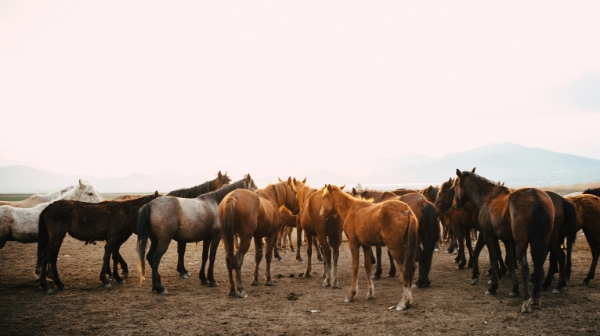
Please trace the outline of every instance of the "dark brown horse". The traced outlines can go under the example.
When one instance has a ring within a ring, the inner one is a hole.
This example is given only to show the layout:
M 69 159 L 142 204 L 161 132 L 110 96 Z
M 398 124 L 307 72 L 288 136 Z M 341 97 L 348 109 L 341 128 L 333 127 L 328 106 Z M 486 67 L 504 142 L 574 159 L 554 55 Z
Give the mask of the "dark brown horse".
M 414 286 L 419 288 L 429 286 L 431 282 L 428 276 L 430 272 L 434 250 L 439 237 L 439 227 L 436 212 L 434 207 L 422 194 L 413 193 L 397 196 L 390 192 L 386 191 L 365 190 L 360 192 L 353 189 L 352 194 L 355 196 L 359 196 L 364 199 L 373 199 L 373 203 L 379 203 L 390 200 L 395 200 L 404 202 L 409 206 L 419 222 L 419 238 L 420 242 L 418 255 L 419 271 L 419 276 Z M 377 264 L 377 268 L 373 278 L 378 280 L 382 274 L 381 255 L 382 250 L 381 246 L 376 246 Z M 391 255 L 388 250 L 388 256 L 390 259 L 390 270 L 387 277 L 395 277 L 396 271 Z
M 279 207 L 285 205 L 293 214 L 297 214 L 299 210 L 296 195 L 296 190 L 291 178 L 286 181 L 273 184 L 253 192 L 243 189 L 236 190 L 228 194 L 219 206 L 218 212 L 221 224 L 222 239 L 224 243 L 226 252 L 226 262 L 229 276 L 230 296 L 248 297 L 243 287 L 241 271 L 244 257 L 250 246 L 252 238 L 254 238 L 256 252 L 254 257 L 256 262 L 252 285 L 258 285 L 258 271 L 260 262 L 262 258 L 262 239 L 267 237 L 266 262 L 266 285 L 271 287 L 272 283 L 270 269 L 273 249 L 276 244 L 280 223 Z M 240 239 L 239 247 L 234 255 L 234 239 L 237 234 Z M 233 268 L 236 272 L 237 282 L 233 280 Z
M 367 299 L 374 299 L 374 286 L 371 276 L 371 265 L 368 261 L 372 254 L 371 246 L 386 245 L 402 274 L 403 286 L 403 297 L 396 307 L 397 311 L 409 308 L 412 302 L 411 284 L 415 271 L 419 237 L 418 230 L 419 223 L 407 204 L 400 201 L 386 201 L 378 204 L 353 197 L 342 191 L 338 186 L 328 185 L 323 189 L 322 206 L 319 215 L 325 219 L 336 214 L 344 219 L 344 227 L 352 257 L 352 283 L 350 292 L 344 302 L 352 302 L 358 290 L 359 253 L 362 246 L 365 260 L 364 264 L 368 285 Z
M 429 186 L 419 192 L 421 194 L 426 198 L 429 202 L 434 203 L 438 193 L 439 189 L 437 186 L 435 187 L 431 186 Z
M 595 271 L 600 253 L 600 198 L 591 194 L 584 194 L 582 195 L 567 197 L 568 201 L 572 202 L 575 206 L 577 214 L 577 224 L 576 231 L 583 229 L 585 235 L 591 250 L 592 256 L 592 261 L 589 272 L 583 282 L 584 285 L 589 285 L 590 280 L 594 279 Z M 571 269 L 570 248 L 567 247 L 568 260 L 567 263 L 567 273 L 570 274 Z
M 46 280 L 48 262 L 51 266 L 54 284 L 61 290 L 67 289 L 59 278 L 56 264 L 60 247 L 67 233 L 76 239 L 87 242 L 106 241 L 105 250 L 100 278 L 106 288 L 112 286 L 106 276 L 111 273 L 109 260 L 112 255 L 114 265 L 112 275 L 118 283 L 124 283 L 123 279 L 119 276 L 117 267 L 120 247 L 132 234 L 130 227 L 137 221 L 138 211 L 145 204 L 158 197 L 158 191 L 153 194 L 145 197 L 127 201 L 109 201 L 96 204 L 62 200 L 52 203 L 40 214 L 39 227 L 38 256 L 41 260 L 41 266 L 40 285 L 46 293 L 51 293 Z
M 521 308 L 521 312 L 531 312 L 531 304 L 540 305 L 539 295 L 543 273 L 543 267 L 553 226 L 555 212 L 551 198 L 544 191 L 533 188 L 528 188 L 513 190 L 498 185 L 478 175 L 468 171 L 461 171 L 457 169 L 456 173 L 457 177 L 454 183 L 455 193 L 455 203 L 459 207 L 470 199 L 479 209 L 479 220 L 490 256 L 490 261 L 492 268 L 492 283 L 486 294 L 494 294 L 498 287 L 498 261 L 500 249 L 498 239 L 502 240 L 507 246 L 506 250 L 509 270 L 513 280 L 513 288 L 509 295 L 514 296 L 519 295 L 519 285 L 515 270 L 515 264 L 513 255 L 516 247 L 517 256 L 521 263 L 521 272 L 524 284 L 524 302 Z M 529 245 L 531 245 L 531 253 L 534 265 L 534 285 L 532 297 L 530 298 L 528 285 L 529 267 L 526 254 Z
M 584 194 L 588 194 L 598 196 L 600 196 L 600 188 L 589 188 L 582 192 Z
M 339 282 L 337 274 L 337 266 L 339 255 L 339 248 L 342 241 L 343 225 L 343 220 L 338 216 L 331 216 L 324 220 L 319 215 L 322 206 L 323 198 L 323 193 L 311 188 L 305 184 L 306 179 L 302 182 L 295 179 L 293 182 L 297 191 L 298 204 L 300 205 L 300 209 L 299 218 L 297 224 L 306 234 L 307 250 L 308 257 L 306 270 L 302 276 L 305 278 L 311 277 L 313 237 L 316 237 L 323 255 L 324 277 L 323 286 L 330 286 L 333 288 L 339 288 Z M 300 252 L 300 248 L 298 248 L 297 259 L 299 258 Z M 300 241 L 298 237 L 298 246 Z
M 202 285 L 218 286 L 213 275 L 216 252 L 221 236 L 220 226 L 218 214 L 218 207 L 221 201 L 229 192 L 239 189 L 245 189 L 253 191 L 257 189 L 249 174 L 241 180 L 226 186 L 216 191 L 203 194 L 193 199 L 189 199 L 170 196 L 160 197 L 145 205 L 140 210 L 137 222 L 139 263 L 141 267 L 140 274 L 141 279 L 145 279 L 145 263 L 144 259 L 148 237 L 151 241 L 151 246 L 147 258 L 152 268 L 152 290 L 164 295 L 168 293 L 161 284 L 158 268 L 163 255 L 167 250 L 171 240 L 187 243 L 203 241 L 202 262 L 199 277 Z M 208 270 L 208 279 L 205 273 L 205 267 L 210 252 L 210 260 Z

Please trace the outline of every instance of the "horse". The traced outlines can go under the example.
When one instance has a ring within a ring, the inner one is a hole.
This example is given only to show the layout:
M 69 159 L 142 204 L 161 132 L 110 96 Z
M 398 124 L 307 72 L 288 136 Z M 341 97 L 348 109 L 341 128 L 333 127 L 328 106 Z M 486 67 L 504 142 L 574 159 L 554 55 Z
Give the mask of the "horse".
M 419 277 L 413 287 L 420 288 L 429 286 L 431 282 L 428 277 L 431 267 L 434 249 L 440 235 L 435 208 L 422 194 L 412 193 L 399 196 L 387 191 L 365 190 L 358 192 L 353 187 L 352 195 L 360 197 L 367 200 L 372 199 L 375 204 L 390 200 L 394 200 L 401 201 L 407 204 L 418 220 L 419 226 L 419 236 L 420 244 L 418 248 Z M 376 246 L 376 253 L 377 267 L 372 279 L 379 279 L 382 273 L 382 268 L 381 257 L 382 251 L 381 246 Z M 396 273 L 396 269 L 391 255 L 388 250 L 388 256 L 390 260 L 390 270 L 387 277 L 394 277 Z
M 521 273 L 524 283 L 524 302 L 521 308 L 522 313 L 531 313 L 531 304 L 540 305 L 540 291 L 543 273 L 543 267 L 553 226 L 555 213 L 552 201 L 549 195 L 540 189 L 528 188 L 513 190 L 496 184 L 472 172 L 456 170 L 457 177 L 454 182 L 456 206 L 460 207 L 470 199 L 479 209 L 479 221 L 490 256 L 490 261 L 492 268 L 492 283 L 486 294 L 495 294 L 498 287 L 498 255 L 500 251 L 498 239 L 502 240 L 505 244 L 509 269 L 513 282 L 513 289 L 508 296 L 517 296 L 519 292 L 519 285 L 515 270 L 515 259 L 513 255 L 516 247 L 517 256 L 521 262 Z M 531 254 L 534 265 L 533 292 L 530 298 L 528 286 L 529 268 L 527 258 L 528 245 L 531 245 Z
M 597 196 L 600 196 L 600 188 L 596 188 L 592 189 L 593 188 L 588 188 L 581 193 L 584 194 L 589 194 Z
M 419 193 L 419 191 L 414 189 L 399 188 L 392 191 L 391 192 L 397 196 L 400 196 L 411 193 Z
M 107 201 L 99 203 L 88 203 L 60 200 L 51 204 L 43 210 L 39 217 L 38 257 L 41 261 L 40 285 L 46 293 L 52 293 L 46 279 L 48 262 L 51 266 L 54 284 L 61 290 L 65 290 L 66 286 L 60 281 L 56 263 L 60 247 L 67 233 L 77 240 L 91 242 L 106 240 L 105 250 L 100 278 L 105 287 L 112 287 L 106 275 L 111 274 L 109 261 L 111 254 L 113 259 L 113 269 L 112 276 L 119 283 L 124 283 L 123 279 L 119 276 L 117 267 L 119 256 L 119 247 L 132 235 L 131 226 L 136 224 L 139 209 L 147 203 L 158 197 L 158 191 L 153 194 L 145 197 L 127 201 Z
M 248 296 L 243 287 L 241 271 L 244 257 L 250 246 L 251 241 L 254 237 L 255 247 L 255 259 L 256 263 L 254 272 L 252 285 L 258 285 L 258 270 L 262 255 L 262 238 L 267 238 L 266 259 L 266 286 L 272 286 L 270 267 L 273 249 L 276 243 L 280 224 L 280 215 L 278 210 L 280 206 L 285 205 L 293 214 L 297 214 L 299 210 L 296 194 L 296 189 L 290 176 L 287 181 L 271 184 L 266 187 L 255 192 L 243 189 L 236 190 L 228 194 L 219 206 L 218 210 L 221 227 L 222 240 L 224 244 L 226 253 L 226 263 L 228 272 L 230 289 L 229 295 L 244 298 Z M 236 235 L 240 238 L 239 247 L 234 255 L 234 239 Z M 237 282 L 233 281 L 233 271 L 235 267 Z
M 406 310 L 412 303 L 412 280 L 415 272 L 419 235 L 419 224 L 416 217 L 406 203 L 399 201 L 386 201 L 376 204 L 370 201 L 355 198 L 342 191 L 338 186 L 328 184 L 323 190 L 323 203 L 319 214 L 324 220 L 336 214 L 344 219 L 344 231 L 347 237 L 352 257 L 352 283 L 350 292 L 344 302 L 352 302 L 358 290 L 359 251 L 362 246 L 365 260 L 364 266 L 367 277 L 368 286 L 367 299 L 374 299 L 374 285 L 371 276 L 371 265 L 368 260 L 372 254 L 371 246 L 386 245 L 402 274 L 403 286 L 403 294 L 402 299 L 396 306 L 396 310 Z
M 291 252 L 295 252 L 292 242 L 292 231 L 296 226 L 297 216 L 292 214 L 285 206 L 279 207 L 280 217 L 280 230 L 278 234 L 278 240 L 277 247 L 282 249 L 287 253 L 287 244 L 289 243 L 290 248 Z
M 339 248 L 342 241 L 343 225 L 343 220 L 337 216 L 332 216 L 324 220 L 319 216 L 319 212 L 322 206 L 322 193 L 306 185 L 303 181 L 294 180 L 293 182 L 297 191 L 298 204 L 300 205 L 300 212 L 298 216 L 297 224 L 299 229 L 298 234 L 302 231 L 306 232 L 307 252 L 308 259 L 306 271 L 302 274 L 303 279 L 311 277 L 312 261 L 312 248 L 314 237 L 318 240 L 317 253 L 319 250 L 319 245 L 323 256 L 323 274 L 325 278 L 322 285 L 325 287 L 339 288 L 339 282 L 337 274 L 337 267 L 339 256 Z M 298 246 L 297 253 L 297 259 L 300 259 L 300 249 Z M 298 237 L 297 240 L 299 246 L 302 237 Z
M 589 272 L 582 282 L 583 285 L 589 285 L 590 280 L 594 279 L 595 271 L 600 253 L 600 198 L 592 194 L 582 194 L 582 195 L 567 197 L 567 200 L 573 203 L 576 209 L 577 219 L 576 231 L 583 229 L 584 233 L 592 254 L 592 261 Z M 571 249 L 567 246 L 567 274 L 570 275 L 571 271 Z M 548 275 L 550 276 L 552 269 L 552 265 Z
M 220 226 L 218 214 L 218 207 L 222 199 L 230 192 L 241 188 L 253 191 L 257 189 L 249 173 L 241 180 L 213 192 L 203 194 L 193 199 L 180 198 L 171 196 L 160 197 L 143 206 L 140 210 L 137 222 L 137 228 L 138 236 L 137 241 L 140 269 L 140 280 L 145 279 L 145 263 L 144 259 L 148 237 L 151 241 L 151 247 L 146 257 L 152 268 L 152 290 L 160 294 L 168 294 L 167 290 L 162 286 L 158 269 L 162 257 L 169 247 L 171 240 L 187 243 L 203 241 L 202 263 L 199 275 L 200 280 L 203 285 L 218 286 L 213 274 L 216 252 L 221 236 Z M 207 278 L 205 272 L 205 268 L 208 257 L 210 250 L 210 259 Z
M 434 187 L 430 185 L 430 186 L 427 187 L 419 192 L 422 195 L 426 198 L 429 202 L 434 203 L 438 193 L 439 189 L 439 187 Z
M 103 200 L 104 199 L 91 183 L 79 179 L 79 183 L 75 185 L 69 186 L 61 190 L 42 195 L 38 194 L 33 195 L 27 199 L 20 201 L 11 202 L 9 201 L 0 201 L 0 206 L 9 206 L 17 208 L 31 208 L 36 206 L 39 204 L 52 202 L 59 199 L 74 200 L 95 199 Z

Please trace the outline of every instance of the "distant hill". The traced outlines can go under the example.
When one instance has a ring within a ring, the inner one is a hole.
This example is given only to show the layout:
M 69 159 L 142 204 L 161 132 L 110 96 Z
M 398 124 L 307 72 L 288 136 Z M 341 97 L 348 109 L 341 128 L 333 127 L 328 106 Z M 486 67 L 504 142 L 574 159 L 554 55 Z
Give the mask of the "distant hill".
M 502 181 L 511 186 L 549 186 L 600 181 L 600 160 L 554 152 L 538 148 L 531 148 L 509 143 L 487 145 L 472 150 L 448 154 L 438 159 L 416 154 L 404 154 L 383 158 L 368 158 L 338 163 L 325 169 L 302 172 L 294 171 L 282 171 L 281 179 L 291 175 L 301 179 L 307 177 L 308 184 L 317 188 L 322 187 L 325 183 L 346 184 L 351 187 L 358 183 L 375 188 L 388 189 L 401 186 L 418 187 L 429 183 L 438 184 L 455 175 L 455 169 L 469 170 L 476 166 L 478 173 L 492 180 Z M 216 171 L 206 171 L 191 175 L 185 175 L 170 171 L 154 174 L 135 174 L 119 178 L 99 178 L 91 176 L 69 176 L 21 165 L 0 167 L 0 193 L 28 193 L 53 191 L 77 183 L 78 178 L 91 181 L 101 192 L 148 192 L 156 190 L 164 192 L 183 187 L 190 187 L 215 177 Z M 264 187 L 268 182 L 277 182 L 277 175 L 250 172 L 259 187 Z M 240 174 L 231 174 L 234 179 L 241 178 Z

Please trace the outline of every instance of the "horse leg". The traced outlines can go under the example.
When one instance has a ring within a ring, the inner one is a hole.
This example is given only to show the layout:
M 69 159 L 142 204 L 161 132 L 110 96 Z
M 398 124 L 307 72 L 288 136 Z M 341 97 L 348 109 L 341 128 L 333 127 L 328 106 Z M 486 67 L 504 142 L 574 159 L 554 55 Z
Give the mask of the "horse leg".
M 455 263 L 458 263 L 457 269 L 463 269 L 466 262 L 464 247 L 465 230 L 467 230 L 461 227 L 456 230 L 456 234 L 459 247 L 458 248 L 457 259 L 455 259 Z
M 203 243 L 202 262 L 201 267 L 199 274 L 199 278 L 201 282 L 202 285 L 209 285 L 209 283 L 205 275 L 205 269 L 206 263 L 208 259 L 209 253 L 210 243 L 210 239 L 206 239 L 202 241 L 204 242 Z
M 492 232 L 486 232 L 485 237 L 490 259 L 492 280 L 491 286 L 488 289 L 485 294 L 490 295 L 496 294 L 498 286 L 498 255 L 499 247 L 498 240 Z
M 274 255 L 278 260 L 279 261 L 281 262 L 283 259 L 280 255 L 277 248 L 275 248 L 275 247 L 277 240 L 277 236 L 275 233 L 274 238 L 270 239 L 272 240 L 266 243 L 269 244 L 271 244 L 272 241 Z
M 300 254 L 302 242 L 302 234 L 303 230 L 298 224 L 296 228 L 297 240 L 296 259 L 297 262 L 303 263 L 303 259 L 302 259 Z
M 465 243 L 467 250 L 469 254 L 469 260 L 467 264 L 472 264 L 471 259 L 472 261 L 473 256 L 473 252 L 472 239 L 470 232 L 467 234 L 465 236 L 466 243 Z M 472 231 L 471 229 L 467 229 L 468 231 Z M 469 266 L 466 267 L 469 268 Z
M 339 289 L 340 288 L 339 283 L 337 272 L 338 261 L 339 255 L 339 245 L 335 246 L 332 246 L 333 252 L 333 264 L 331 281 L 331 285 L 332 289 L 335 288 Z M 341 242 L 341 236 L 340 236 L 338 241 Z
M 126 282 L 119 276 L 118 269 L 118 268 L 120 256 L 119 250 L 122 243 L 117 243 L 112 246 L 113 270 L 113 274 L 112 275 L 115 281 L 119 284 L 123 284 Z
M 239 248 L 236 252 L 235 256 L 236 257 L 232 260 L 236 262 L 235 266 L 237 282 L 236 285 L 236 295 L 241 298 L 246 298 L 247 294 L 243 288 L 242 275 L 242 268 L 244 257 L 248 250 L 250 246 L 251 242 L 251 237 L 240 237 Z M 257 246 L 262 249 L 262 244 L 261 239 L 257 239 L 259 240 Z
M 317 238 L 323 251 L 324 261 L 324 267 L 325 279 L 323 283 L 323 287 L 327 287 L 331 286 L 331 249 L 327 241 L 326 235 L 320 235 L 322 236 L 317 235 Z M 369 262 L 364 262 L 367 263 Z
M 217 287 L 219 286 L 217 282 L 215 281 L 214 276 L 214 266 L 216 258 L 216 254 L 221 238 L 222 237 L 218 234 L 212 238 L 212 242 L 207 240 L 206 244 L 210 244 L 210 255 L 208 271 L 208 276 L 209 286 L 212 287 Z
M 110 266 L 110 260 L 112 252 L 113 247 L 112 246 L 113 242 L 111 241 L 107 241 L 105 246 L 105 250 L 103 258 L 103 263 L 99 278 L 100 278 L 100 280 L 106 288 L 110 288 L 111 286 L 109 279 L 107 279 L 107 275 L 111 275 Z
M 528 312 L 526 313 L 531 313 L 531 302 L 529 292 L 528 280 L 529 276 L 529 267 L 527 259 L 527 246 L 524 247 L 520 246 L 517 251 L 518 257 L 521 262 L 521 273 L 524 284 L 524 302 L 522 306 L 521 311 L 523 313 Z M 536 276 L 542 277 L 541 272 Z
M 359 263 L 359 259 L 360 245 L 354 242 L 351 242 L 349 238 L 349 245 L 351 253 L 352 259 L 352 283 L 350 293 L 348 297 L 345 300 L 346 303 L 352 302 L 358 290 L 358 279 Z
M 62 244 L 64 238 L 59 241 L 58 242 L 57 247 L 55 251 L 51 260 L 51 264 L 50 266 L 52 273 L 52 277 L 54 284 L 58 287 L 60 291 L 66 290 L 67 289 L 65 285 L 61 282 L 57 268 L 57 260 L 60 248 Z
M 184 258 L 186 250 L 187 243 L 178 241 L 177 244 L 178 257 L 177 270 L 180 274 L 180 279 L 186 279 L 190 277 L 191 275 L 186 269 L 184 265 Z
M 312 248 L 313 244 L 312 235 L 311 235 L 307 232 L 306 231 L 305 235 L 307 242 L 307 266 L 306 270 L 302 276 L 303 278 L 307 278 L 311 277 L 311 273 L 312 255 Z M 300 248 L 298 248 L 299 252 Z
M 272 234 L 267 243 L 267 247 L 265 259 L 266 259 L 266 279 L 265 286 L 273 286 L 271 275 L 271 264 L 273 253 L 275 249 L 276 238 L 276 234 Z
M 516 297 L 520 295 L 519 288 L 519 284 L 514 261 L 510 261 L 515 259 L 513 255 L 514 253 L 514 241 L 510 241 L 505 244 L 506 248 L 507 260 L 509 263 L 509 273 L 512 278 L 513 282 L 513 287 L 511 291 L 508 295 L 510 297 Z M 523 286 L 529 286 L 526 281 Z
M 252 280 L 251 286 L 258 286 L 259 284 L 259 279 L 258 281 L 259 273 L 259 266 L 263 256 L 262 249 L 263 251 L 262 242 L 262 238 L 260 237 L 254 237 L 255 249 L 255 269 L 253 275 L 253 282 Z
M 483 236 L 482 238 L 482 234 L 480 231 L 479 239 L 477 240 L 475 248 L 473 252 L 473 257 L 471 265 L 472 269 L 473 267 L 472 275 L 472 279 L 471 284 L 474 285 L 479 279 L 480 274 L 478 261 L 479 255 L 485 245 L 485 240 Z
M 293 227 L 290 227 L 286 228 L 286 240 L 289 244 L 290 250 L 292 252 L 296 251 L 295 250 L 293 246 L 292 239 L 292 235 Z
M 167 250 L 171 239 L 163 241 L 156 239 L 155 237 L 154 242 L 151 238 L 151 243 L 156 246 L 149 260 L 148 260 L 152 269 L 152 278 L 153 286 L 152 290 L 157 292 L 159 294 L 168 294 L 168 291 L 162 286 L 159 271 L 158 273 L 158 268 L 162 257 Z M 152 251 L 152 245 L 151 248 Z
M 583 280 L 582 284 L 589 285 L 590 280 L 594 279 L 598 258 L 600 254 L 600 248 L 595 240 L 592 236 L 592 232 L 588 232 L 584 229 L 585 236 L 590 248 L 592 255 L 592 262 L 588 274 L 584 280 Z
M 320 247 L 321 247 L 317 240 L 317 237 L 315 236 L 313 236 L 313 242 L 316 247 L 317 254 L 317 258 L 320 264 L 321 263 L 323 262 L 323 259 Z
M 118 255 L 118 264 L 120 265 L 122 272 L 122 277 L 124 278 L 128 278 L 129 273 L 127 264 L 120 253 Z M 126 238 L 125 241 L 127 240 Z
M 228 273 L 229 285 L 229 296 L 236 296 L 237 294 L 235 289 L 235 285 L 233 277 L 233 269 L 237 263 L 236 259 L 235 261 L 235 256 L 232 252 L 231 254 L 227 248 L 226 249 L 226 265 Z
M 558 244 L 553 247 L 553 252 L 551 252 L 551 260 L 554 253 L 556 255 L 554 265 L 551 264 L 551 268 L 555 273 L 558 264 L 559 277 L 558 282 L 552 292 L 554 294 L 559 294 L 563 286 L 566 286 L 566 256 Z M 549 278 L 552 280 L 552 277 Z
M 375 279 L 380 279 L 382 272 L 382 263 L 381 259 L 382 255 L 382 248 L 380 245 L 376 245 L 375 247 L 376 251 L 376 271 L 373 275 L 372 278 Z
M 390 268 L 389 273 L 385 276 L 388 277 L 395 277 L 396 275 L 396 269 L 394 261 L 389 249 L 388 249 L 387 253 L 390 263 Z
M 368 261 L 372 255 L 372 252 L 371 247 L 363 246 L 363 253 L 365 262 L 364 263 L 364 267 L 366 275 L 367 281 L 367 289 L 368 287 L 366 299 L 373 299 L 375 298 L 374 293 L 374 284 L 372 279 L 371 278 L 371 272 L 372 264 Z

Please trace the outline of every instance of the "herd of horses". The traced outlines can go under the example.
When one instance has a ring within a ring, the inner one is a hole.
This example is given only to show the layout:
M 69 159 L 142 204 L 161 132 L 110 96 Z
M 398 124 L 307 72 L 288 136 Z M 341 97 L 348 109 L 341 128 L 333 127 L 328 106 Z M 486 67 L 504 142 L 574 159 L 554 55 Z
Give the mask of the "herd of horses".
M 374 298 L 374 281 L 382 276 L 382 247 L 386 247 L 390 261 L 389 278 L 399 272 L 403 287 L 402 299 L 394 308 L 402 311 L 412 304 L 412 288 L 429 287 L 432 258 L 441 241 L 440 227 L 458 247 L 456 262 L 459 268 L 472 267 L 472 285 L 480 279 L 478 257 L 485 245 L 489 253 L 491 281 L 486 294 L 497 294 L 498 278 L 507 272 L 513 283 L 509 296 L 520 296 L 519 278 L 516 270 L 520 268 L 524 300 L 520 312 L 531 312 L 531 305 L 540 305 L 540 291 L 549 288 L 555 273 L 560 274 L 552 292 L 558 294 L 570 278 L 572 246 L 577 232 L 582 229 L 592 252 L 592 263 L 584 284 L 593 279 L 600 251 L 600 189 L 588 189 L 580 195 L 563 197 L 553 192 L 532 188 L 512 189 L 489 180 L 471 171 L 457 171 L 455 176 L 437 187 L 431 186 L 422 190 L 399 189 L 392 191 L 360 190 L 344 191 L 344 186 L 326 185 L 318 190 L 292 177 L 259 189 L 249 174 L 233 183 L 227 174 L 218 173 L 216 178 L 195 187 L 175 190 L 164 195 L 126 195 L 107 202 L 91 185 L 80 180 L 78 184 L 50 194 L 33 196 L 21 202 L 0 202 L 0 249 L 9 241 L 38 244 L 35 272 L 44 291 L 52 294 L 47 278 L 60 290 L 67 289 L 59 276 L 57 263 L 60 247 L 67 233 L 76 239 L 88 243 L 106 241 L 100 279 L 105 287 L 111 287 L 111 280 L 123 284 L 130 270 L 120 253 L 120 246 L 136 233 L 140 279 L 144 280 L 146 260 L 152 269 L 152 290 L 160 294 L 168 293 L 161 282 L 159 265 L 172 240 L 177 241 L 178 258 L 177 269 L 182 279 L 190 277 L 184 262 L 186 243 L 203 242 L 202 261 L 199 278 L 203 285 L 219 286 L 214 277 L 214 267 L 219 243 L 223 243 L 229 283 L 229 295 L 244 298 L 248 295 L 243 286 L 242 269 L 244 259 L 253 239 L 255 248 L 255 267 L 251 284 L 259 285 L 259 267 L 264 254 L 266 261 L 265 285 L 273 286 L 270 269 L 273 256 L 280 260 L 278 240 L 285 250 L 287 237 L 292 251 L 291 230 L 296 227 L 296 261 L 303 262 L 300 252 L 304 234 L 307 250 L 306 269 L 301 277 L 311 277 L 313 245 L 323 263 L 323 285 L 339 289 L 338 262 L 343 233 L 347 238 L 352 260 L 352 284 L 344 302 L 352 302 L 358 290 L 359 254 L 362 247 L 367 278 L 367 299 Z M 545 280 L 543 265 L 549 253 L 549 268 Z M 471 243 L 473 232 L 479 232 L 474 250 Z M 566 239 L 566 254 L 560 246 Z M 499 241 L 505 246 L 503 259 Z M 531 256 L 532 268 L 527 257 L 528 249 Z M 470 255 L 467 262 L 464 246 Z M 371 275 L 373 263 L 377 269 Z M 418 267 L 417 280 L 413 282 Z

